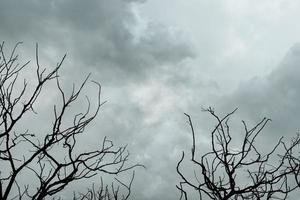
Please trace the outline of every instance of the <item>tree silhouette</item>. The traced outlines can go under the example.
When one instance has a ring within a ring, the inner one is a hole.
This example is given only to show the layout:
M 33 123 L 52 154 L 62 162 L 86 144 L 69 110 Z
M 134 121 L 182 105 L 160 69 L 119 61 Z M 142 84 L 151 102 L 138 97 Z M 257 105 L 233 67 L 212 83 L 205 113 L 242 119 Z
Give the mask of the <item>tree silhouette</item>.
M 182 171 L 181 167 L 185 157 L 184 151 L 181 158 L 177 164 L 177 172 L 181 179 L 180 184 L 176 186 L 180 192 L 180 199 L 188 199 L 190 189 L 197 191 L 199 199 L 207 199 L 226 200 L 230 199 L 235 200 L 249 199 L 253 200 L 258 199 L 287 199 L 288 194 L 295 190 L 299 187 L 298 175 L 300 170 L 300 163 L 293 151 L 298 147 L 300 140 L 299 134 L 293 139 L 288 146 L 281 137 L 271 150 L 265 154 L 261 152 L 257 146 L 255 141 L 270 120 L 271 119 L 264 118 L 254 126 L 249 129 L 246 123 L 242 121 L 244 132 L 239 148 L 233 145 L 229 120 L 230 116 L 234 114 L 235 110 L 220 118 L 211 107 L 204 110 L 212 115 L 217 122 L 211 134 L 211 150 L 204 154 L 198 159 L 196 155 L 196 142 L 194 129 L 190 115 L 186 114 L 192 134 L 192 144 L 191 157 L 192 165 L 198 169 L 194 171 L 194 177 L 188 176 Z
M 25 68 L 29 65 L 29 61 L 22 65 L 18 64 L 18 57 L 16 50 L 20 43 L 16 44 L 8 56 L 4 50 L 4 42 L 0 46 L 0 167 L 0 200 L 13 199 L 43 199 L 57 194 L 63 190 L 68 185 L 73 182 L 83 179 L 88 179 L 99 173 L 110 174 L 118 174 L 141 165 L 127 165 L 129 154 L 126 149 L 126 146 L 116 147 L 110 139 L 104 138 L 99 148 L 92 151 L 83 151 L 78 148 L 78 137 L 84 133 L 85 129 L 96 117 L 101 107 L 105 102 L 100 101 L 101 87 L 99 83 L 92 81 L 97 88 L 97 99 L 93 107 L 88 96 L 86 99 L 86 109 L 73 115 L 71 124 L 65 123 L 66 119 L 70 120 L 66 113 L 70 112 L 72 106 L 78 99 L 82 91 L 89 80 L 90 75 L 86 77 L 82 83 L 76 88 L 74 84 L 70 94 L 66 94 L 61 85 L 58 72 L 62 65 L 66 54 L 54 68 L 44 68 L 39 64 L 38 45 L 36 47 L 36 68 L 35 72 L 30 74 L 35 75 L 35 86 L 29 86 L 27 80 L 19 78 Z M 60 99 L 53 107 L 53 112 L 48 114 L 53 116 L 51 127 L 46 134 L 42 133 L 35 134 L 27 129 L 21 131 L 15 127 L 25 118 L 27 113 L 33 113 L 38 114 L 34 108 L 39 98 L 41 93 L 49 82 L 55 82 L 57 91 L 60 95 Z M 24 175 L 30 174 L 30 180 L 28 180 L 28 184 L 20 185 L 20 181 Z
M 117 187 L 112 181 L 111 185 L 106 185 L 103 183 L 103 179 L 101 177 L 100 185 L 97 189 L 94 184 L 93 184 L 91 188 L 90 187 L 86 193 L 84 193 L 74 194 L 73 200 L 128 200 L 131 194 L 131 188 L 134 178 L 135 174 L 134 170 L 133 173 L 129 183 L 126 184 L 122 181 L 116 178 L 115 179 L 119 184 Z M 126 192 L 120 193 L 120 187 L 125 188 Z

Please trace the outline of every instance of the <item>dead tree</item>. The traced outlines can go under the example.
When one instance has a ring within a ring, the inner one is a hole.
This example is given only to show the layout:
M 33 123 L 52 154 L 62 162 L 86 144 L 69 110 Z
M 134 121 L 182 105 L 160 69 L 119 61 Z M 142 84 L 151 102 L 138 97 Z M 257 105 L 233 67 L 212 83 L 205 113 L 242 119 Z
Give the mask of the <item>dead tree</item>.
M 114 146 L 113 142 L 106 138 L 99 144 L 99 148 L 92 151 L 83 151 L 78 148 L 78 137 L 84 133 L 86 127 L 94 120 L 103 104 L 100 97 L 101 91 L 101 87 L 99 83 L 92 81 L 97 89 L 97 98 L 96 105 L 90 103 L 90 98 L 86 97 L 86 108 L 73 116 L 70 125 L 65 123 L 66 119 L 66 113 L 70 112 L 72 106 L 78 99 L 82 91 L 89 80 L 89 76 L 76 88 L 74 84 L 70 94 L 68 96 L 61 85 L 58 73 L 66 56 L 66 54 L 54 68 L 44 68 L 39 64 L 38 47 L 36 45 L 36 63 L 35 78 L 35 85 L 29 88 L 27 80 L 19 78 L 25 68 L 29 65 L 30 61 L 22 65 L 18 64 L 18 56 L 16 53 L 16 49 L 20 43 L 15 46 L 8 56 L 4 49 L 4 42 L 0 46 L 0 167 L 0 200 L 13 199 L 31 199 L 38 200 L 55 195 L 64 190 L 67 185 L 80 180 L 90 178 L 100 173 L 109 174 L 117 174 L 133 168 L 140 165 L 127 165 L 129 154 L 126 149 L 126 146 L 118 147 Z M 29 113 L 39 114 L 34 109 L 36 102 L 41 99 L 38 98 L 49 82 L 54 82 L 61 98 L 53 107 L 53 112 L 49 113 L 53 116 L 51 127 L 45 135 L 41 138 L 42 133 L 33 133 L 27 129 L 20 131 L 15 128 L 25 117 Z M 19 184 L 22 177 L 27 174 L 30 178 L 27 184 L 23 185 Z M 58 149 L 60 157 L 55 154 L 55 149 Z M 20 80 L 22 83 L 20 87 Z
M 209 107 L 205 111 L 211 114 L 216 121 L 216 125 L 211 133 L 211 150 L 199 157 L 196 154 L 196 142 L 194 129 L 191 118 L 188 114 L 186 114 L 192 134 L 191 165 L 196 167 L 193 178 L 186 175 L 181 168 L 185 155 L 183 151 L 181 158 L 177 164 L 177 172 L 181 179 L 180 184 L 176 186 L 180 192 L 180 199 L 188 200 L 190 188 L 196 192 L 199 199 L 231 200 L 280 199 L 287 199 L 288 194 L 299 188 L 299 181 L 296 181 L 300 170 L 299 160 L 296 160 L 293 150 L 299 145 L 300 139 L 299 135 L 293 139 L 289 145 L 283 142 L 283 137 L 278 141 L 268 153 L 262 153 L 257 146 L 255 141 L 270 120 L 271 119 L 264 118 L 254 126 L 249 129 L 246 123 L 242 121 L 244 132 L 239 147 L 233 146 L 231 130 L 229 124 L 229 117 L 234 114 L 235 110 L 221 118 L 217 115 L 213 109 Z
M 101 178 L 99 187 L 96 187 L 94 183 L 91 188 L 88 188 L 88 191 L 85 193 L 74 194 L 73 200 L 128 200 L 131 194 L 131 189 L 133 181 L 135 176 L 135 172 L 133 170 L 133 173 L 129 183 L 127 183 L 127 184 L 120 180 L 116 178 L 115 179 L 118 185 L 114 184 L 114 182 L 113 182 L 109 185 L 105 185 L 102 178 Z M 126 192 L 120 190 L 126 190 Z

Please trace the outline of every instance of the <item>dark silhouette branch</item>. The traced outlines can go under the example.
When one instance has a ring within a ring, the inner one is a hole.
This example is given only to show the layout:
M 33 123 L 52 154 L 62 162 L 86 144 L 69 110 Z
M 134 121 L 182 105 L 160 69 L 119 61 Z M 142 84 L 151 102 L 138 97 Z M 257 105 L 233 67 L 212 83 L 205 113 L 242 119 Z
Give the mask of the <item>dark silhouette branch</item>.
M 282 137 L 273 148 L 266 154 L 261 153 L 256 146 L 255 141 L 259 135 L 271 119 L 264 118 L 249 130 L 244 120 L 242 121 L 244 128 L 244 137 L 242 138 L 240 148 L 236 148 L 231 144 L 232 140 L 229 123 L 230 116 L 234 114 L 237 109 L 220 118 L 213 109 L 209 108 L 204 110 L 212 115 L 216 119 L 217 124 L 211 133 L 211 151 L 203 154 L 198 161 L 195 152 L 196 149 L 195 134 L 192 121 L 190 115 L 184 113 L 188 118 L 188 123 L 191 129 L 192 135 L 192 145 L 191 160 L 194 165 L 199 167 L 199 171 L 195 171 L 194 176 L 194 180 L 185 176 L 180 167 L 186 155 L 183 151 L 181 158 L 177 164 L 177 172 L 182 180 L 177 187 L 181 194 L 180 199 L 188 199 L 187 188 L 192 188 L 199 192 L 199 199 L 217 199 L 221 200 L 234 199 L 287 199 L 288 194 L 295 190 L 299 187 L 299 181 L 298 177 L 300 169 L 299 161 L 293 153 L 294 149 L 299 145 L 300 141 L 299 135 L 293 139 L 289 146 L 284 142 Z M 280 156 L 273 155 L 281 149 Z M 297 184 L 293 183 L 295 177 Z M 275 157 L 278 161 L 272 161 Z
M 103 183 L 103 179 L 101 177 L 100 185 L 96 190 L 96 188 L 94 184 L 93 185 L 86 193 L 81 193 L 78 195 L 74 194 L 73 200 L 128 200 L 130 195 L 131 195 L 131 189 L 132 185 L 135 175 L 135 171 L 133 171 L 131 178 L 129 183 L 127 184 L 120 180 L 116 178 L 114 179 L 120 184 L 117 186 L 113 183 L 112 182 L 110 186 Z M 121 187 L 126 190 L 125 194 L 124 196 L 124 192 L 120 193 L 120 191 Z
M 38 44 L 36 47 L 36 85 L 29 87 L 25 78 L 22 82 L 22 87 L 17 86 L 20 82 L 19 78 L 24 68 L 28 66 L 29 61 L 22 65 L 17 64 L 18 56 L 15 51 L 20 43 L 17 43 L 9 56 L 5 56 L 4 43 L 0 45 L 0 158 L 0 165 L 5 167 L 0 169 L 0 199 L 3 200 L 14 198 L 20 199 L 27 198 L 36 199 L 36 200 L 55 195 L 60 192 L 71 183 L 83 179 L 87 179 L 100 173 L 111 174 L 115 175 L 142 165 L 127 165 L 129 154 L 125 146 L 117 147 L 110 140 L 105 137 L 100 148 L 92 151 L 78 152 L 78 136 L 84 133 L 86 128 L 95 118 L 99 114 L 99 110 L 105 102 L 101 102 L 101 86 L 98 82 L 92 81 L 97 89 L 97 98 L 95 106 L 91 109 L 90 97 L 86 97 L 87 107 L 83 112 L 79 112 L 73 116 L 72 124 L 68 125 L 66 121 L 66 115 L 71 111 L 71 107 L 77 102 L 79 97 L 90 78 L 89 74 L 80 85 L 77 89 L 74 84 L 70 95 L 66 94 L 61 85 L 59 75 L 59 71 L 65 59 L 66 54 L 53 69 L 48 69 L 41 67 L 38 54 Z M 27 130 L 19 132 L 16 126 L 20 123 L 27 113 L 31 112 L 37 114 L 33 106 L 37 103 L 42 90 L 52 81 L 55 81 L 57 90 L 60 95 L 61 101 L 60 105 L 54 105 L 53 109 L 54 117 L 51 128 L 42 139 L 40 134 L 36 135 Z M 23 187 L 19 185 L 18 180 L 28 169 L 34 176 L 30 182 L 38 184 L 36 188 L 32 188 L 29 184 Z M 59 149 L 59 154 L 63 156 L 58 156 L 54 149 Z

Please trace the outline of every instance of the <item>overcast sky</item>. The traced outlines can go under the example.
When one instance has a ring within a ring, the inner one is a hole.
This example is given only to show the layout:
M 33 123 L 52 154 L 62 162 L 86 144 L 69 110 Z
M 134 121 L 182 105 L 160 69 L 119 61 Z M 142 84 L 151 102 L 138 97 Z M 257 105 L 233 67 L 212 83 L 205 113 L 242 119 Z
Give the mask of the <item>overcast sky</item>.
M 224 1 L 208 0 L 53 0 L 46 1 L 30 0 L 0 0 L 0 40 L 6 42 L 7 49 L 20 40 L 24 42 L 19 51 L 24 60 L 34 58 L 35 42 L 39 43 L 41 61 L 45 66 L 57 63 L 64 54 L 68 54 L 61 73 L 66 82 L 78 82 L 91 72 L 93 80 L 100 82 L 103 88 L 102 97 L 108 101 L 90 131 L 91 138 L 107 136 L 119 144 L 128 144 L 132 161 L 146 164 L 147 170 L 139 169 L 133 187 L 133 199 L 144 200 L 173 200 L 178 198 L 178 192 L 175 187 L 178 180 L 175 168 L 182 150 L 190 150 L 191 137 L 184 113 L 188 113 L 193 117 L 199 145 L 208 146 L 209 132 L 212 128 L 213 123 L 207 113 L 201 112 L 201 107 L 212 106 L 221 114 L 231 111 L 235 108 L 239 108 L 233 124 L 239 126 L 242 119 L 253 124 L 265 116 L 273 119 L 262 137 L 269 140 L 274 140 L 280 136 L 292 137 L 300 128 L 300 77 L 300 26 L 298 26 L 300 17 L 300 2 L 293 0 L 228 0 Z M 40 108 L 55 103 L 55 98 L 48 99 Z

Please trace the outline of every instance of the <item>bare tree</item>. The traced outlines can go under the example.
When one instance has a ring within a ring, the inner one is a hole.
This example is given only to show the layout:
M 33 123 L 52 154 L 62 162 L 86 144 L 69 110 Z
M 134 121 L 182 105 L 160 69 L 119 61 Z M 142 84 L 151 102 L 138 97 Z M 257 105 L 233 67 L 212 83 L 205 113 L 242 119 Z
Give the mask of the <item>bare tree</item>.
M 196 154 L 196 142 L 194 129 L 190 115 L 186 114 L 192 135 L 191 164 L 198 169 L 194 171 L 194 177 L 185 175 L 181 168 L 185 155 L 183 151 L 182 156 L 177 165 L 177 172 L 181 179 L 180 184 L 176 186 L 179 190 L 181 195 L 179 199 L 188 199 L 190 189 L 197 191 L 199 199 L 213 199 L 224 200 L 233 199 L 237 200 L 242 199 L 287 199 L 288 194 L 299 188 L 299 182 L 297 178 L 300 170 L 299 160 L 294 155 L 295 148 L 299 145 L 300 139 L 299 135 L 291 141 L 289 145 L 283 142 L 283 138 L 280 139 L 269 152 L 265 154 L 261 152 L 257 146 L 255 141 L 270 120 L 271 119 L 264 118 L 254 126 L 249 129 L 246 123 L 242 121 L 244 129 L 244 134 L 240 142 L 239 147 L 233 146 L 231 130 L 229 124 L 229 118 L 236 110 L 222 117 L 218 116 L 213 109 L 209 108 L 204 110 L 213 116 L 217 123 L 211 133 L 211 150 L 203 155 L 198 160 Z
M 4 42 L 0 46 L 0 167 L 0 200 L 29 198 L 37 200 L 55 195 L 63 190 L 68 185 L 73 182 L 83 179 L 87 179 L 92 177 L 99 173 L 110 174 L 117 174 L 133 168 L 140 165 L 127 165 L 129 154 L 126 149 L 126 146 L 118 147 L 114 146 L 113 142 L 105 137 L 99 148 L 92 151 L 78 152 L 78 136 L 84 133 L 86 127 L 94 120 L 103 104 L 100 97 L 101 91 L 101 85 L 93 80 L 93 84 L 97 87 L 97 98 L 96 105 L 90 104 L 90 98 L 86 97 L 86 108 L 82 111 L 74 115 L 70 125 L 66 123 L 66 113 L 70 111 L 72 105 L 76 102 L 89 79 L 89 75 L 77 88 L 74 84 L 70 95 L 66 94 L 61 85 L 58 73 L 66 56 L 65 54 L 60 62 L 53 68 L 44 68 L 40 66 L 38 52 L 38 46 L 36 46 L 36 56 L 35 85 L 30 87 L 26 79 L 20 79 L 20 76 L 25 68 L 29 65 L 29 61 L 22 65 L 18 64 L 18 56 L 16 53 L 16 49 L 20 43 L 19 42 L 7 56 L 4 50 Z M 36 113 L 34 107 L 41 93 L 48 83 L 54 81 L 61 98 L 57 104 L 53 106 L 53 114 L 54 118 L 50 129 L 44 136 L 42 133 L 36 134 L 27 129 L 20 131 L 15 128 L 25 117 L 29 113 Z M 30 174 L 30 180 L 25 186 L 18 183 L 24 174 Z M 58 150 L 60 157 L 56 154 Z M 21 87 L 18 85 L 22 82 Z
M 74 194 L 73 200 L 128 200 L 131 194 L 131 189 L 133 181 L 135 176 L 135 172 L 133 170 L 133 173 L 129 183 L 127 184 L 120 180 L 116 178 L 115 179 L 115 180 L 119 185 L 114 184 L 114 182 L 111 183 L 111 185 L 104 185 L 102 177 L 100 182 L 102 183 L 100 185 L 97 189 L 93 183 L 92 188 L 88 188 L 88 191 L 85 193 L 81 193 L 78 195 Z M 119 193 L 122 189 L 124 190 L 125 188 L 126 192 L 126 196 L 123 192 Z

